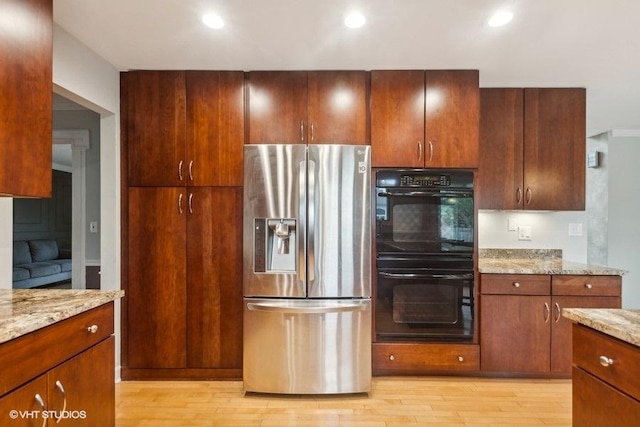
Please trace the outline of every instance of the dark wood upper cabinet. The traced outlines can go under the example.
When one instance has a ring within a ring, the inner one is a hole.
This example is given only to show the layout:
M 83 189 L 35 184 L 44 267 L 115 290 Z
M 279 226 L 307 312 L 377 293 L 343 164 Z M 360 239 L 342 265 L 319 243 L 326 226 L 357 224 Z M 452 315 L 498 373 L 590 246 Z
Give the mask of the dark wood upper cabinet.
M 441 167 L 446 168 L 477 168 L 479 160 L 479 72 L 475 70 L 427 70 L 426 75 L 425 125 L 425 166 L 433 168 Z
M 249 73 L 247 78 L 248 92 L 248 143 L 321 143 L 366 144 L 368 140 L 367 129 L 367 100 L 368 74 L 363 71 L 257 71 Z
M 307 73 L 299 71 L 292 72 L 274 71 L 256 71 L 248 74 L 248 136 L 246 143 L 281 143 L 286 144 L 306 142 L 305 125 L 307 117 Z
M 225 186 L 242 185 L 242 159 L 244 136 L 244 90 L 243 73 L 238 71 L 135 71 L 122 74 L 123 131 L 127 145 L 128 155 L 128 184 L 134 186 Z
M 585 209 L 586 142 L 586 90 L 579 88 L 562 88 L 546 89 L 526 88 L 524 92 L 524 174 L 525 186 L 524 208 L 544 210 L 576 210 L 580 211 Z
M 186 106 L 185 75 L 184 71 L 135 71 L 121 74 L 121 88 L 123 132 L 123 139 L 126 143 L 128 158 L 128 183 L 132 186 L 184 186 L 187 170 L 186 159 Z
M 477 205 L 482 209 L 500 208 L 507 210 L 523 209 L 523 190 L 524 172 L 523 168 L 524 144 L 523 126 L 524 96 L 522 89 L 513 88 L 507 89 L 492 89 L 481 89 L 481 103 L 480 142 L 482 149 L 480 155 L 479 173 L 476 188 Z
M 422 167 L 477 168 L 479 151 L 479 74 L 477 70 L 420 70 L 398 71 L 383 70 L 371 72 L 371 125 L 372 165 L 379 167 Z
M 528 89 L 508 88 L 481 89 L 481 149 L 478 179 L 478 208 L 483 209 L 572 210 L 585 210 L 586 91 L 579 88 Z
M 424 167 L 424 138 L 424 129 L 425 75 L 424 71 L 384 71 L 371 71 L 371 130 L 372 166 L 407 167 Z
M 362 71 L 314 71 L 308 73 L 308 101 L 307 140 L 311 143 L 367 144 L 369 140 L 368 133 L 368 122 L 367 105 L 369 81 L 367 72 Z
M 186 173 L 188 185 L 203 186 L 242 186 L 243 182 L 244 106 L 244 74 L 238 71 L 187 71 L 186 76 L 187 128 L 187 142 Z
M 52 62 L 53 28 L 52 0 L 3 0 L 0 6 L 0 14 L 5 25 L 0 25 L 0 55 L 2 59 L 0 70 L 0 113 L 2 120 L 0 127 L 0 194 L 35 197 L 51 197 L 52 187 Z

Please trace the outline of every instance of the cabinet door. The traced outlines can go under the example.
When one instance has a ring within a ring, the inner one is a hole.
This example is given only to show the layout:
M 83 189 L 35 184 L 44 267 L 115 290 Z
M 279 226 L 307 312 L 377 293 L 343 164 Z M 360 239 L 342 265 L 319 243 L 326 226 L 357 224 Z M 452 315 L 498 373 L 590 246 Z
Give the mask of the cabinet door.
M 522 89 L 513 88 L 509 89 L 494 88 L 480 90 L 481 106 L 480 134 L 481 148 L 476 191 L 478 208 L 483 209 L 502 209 L 513 210 L 522 208 L 524 196 L 523 189 L 523 145 L 524 141 L 523 130 L 523 122 L 524 94 Z
M 479 72 L 475 70 L 427 70 L 426 75 L 425 125 L 425 167 L 462 168 L 478 168 L 479 156 Z
M 0 194 L 8 194 L 37 197 L 51 197 L 52 187 L 52 149 L 51 145 L 52 125 L 52 59 L 53 17 L 51 0 L 3 0 L 0 6 L 0 12 L 3 22 L 0 28 L 0 54 L 2 58 L 2 67 L 0 67 L 0 113 L 2 120 L 0 127 Z
M 182 368 L 186 366 L 186 222 L 187 198 L 184 188 L 129 188 L 128 207 L 128 268 L 126 294 L 126 351 L 127 361 L 122 363 L 129 368 Z
M 186 174 L 188 185 L 207 186 L 241 186 L 243 178 L 244 108 L 244 76 L 242 72 L 232 71 L 187 71 L 186 76 L 187 124 L 187 157 Z
M 188 342 L 187 346 L 188 358 L 188 366 L 192 368 L 223 368 L 242 369 L 242 188 L 190 188 L 190 203 L 188 225 Z
M 308 73 L 308 111 L 309 115 L 307 128 L 308 132 L 308 142 L 313 143 L 367 144 L 368 140 L 367 101 L 367 92 L 368 74 L 363 71 L 315 71 Z
M 481 295 L 481 314 L 482 318 L 480 334 L 481 346 L 481 370 L 493 372 L 529 373 L 548 373 L 550 364 L 550 298 L 546 296 L 483 295 Z
M 524 159 L 525 209 L 560 210 L 585 210 L 585 164 L 586 142 L 586 93 L 584 89 L 565 88 L 545 89 L 528 88 L 524 90 L 525 123 Z
M 46 375 L 42 375 L 1 398 L 0 399 L 0 425 L 14 427 L 39 427 L 43 426 L 43 420 L 42 411 L 50 409 L 47 397 L 47 379 Z
M 52 424 L 58 426 L 75 426 L 112 427 L 115 423 L 115 373 L 114 346 L 115 338 L 112 336 L 78 355 L 52 370 L 48 374 L 48 383 L 49 409 L 69 416 L 62 417 L 60 421 Z M 69 411 L 68 415 L 61 411 Z
M 569 308 L 620 308 L 620 297 L 610 296 L 593 297 L 581 296 L 554 296 L 552 301 L 553 317 L 551 341 L 551 372 L 554 373 L 570 374 L 572 363 L 572 321 L 561 316 L 562 309 Z
M 372 167 L 424 167 L 425 147 L 424 143 L 425 117 L 424 109 L 425 103 L 425 71 L 394 71 L 382 70 L 371 72 L 371 129 Z
M 307 97 L 307 72 L 267 71 L 250 72 L 247 79 L 248 84 L 249 135 L 247 143 L 277 143 L 281 144 L 292 143 L 306 143 Z
M 185 94 L 185 73 L 180 71 L 137 71 L 121 73 L 121 85 L 123 141 L 126 147 L 128 168 L 128 182 L 130 186 L 178 186 L 185 185 L 186 170 L 185 159 L 185 123 L 186 119 Z

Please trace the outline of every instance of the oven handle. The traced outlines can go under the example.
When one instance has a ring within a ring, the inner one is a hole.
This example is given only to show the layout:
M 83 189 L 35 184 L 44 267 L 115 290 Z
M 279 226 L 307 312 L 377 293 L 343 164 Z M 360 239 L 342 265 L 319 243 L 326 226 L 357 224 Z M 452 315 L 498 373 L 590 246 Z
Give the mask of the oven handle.
M 379 192 L 378 195 L 380 197 L 452 197 L 464 195 L 471 197 L 473 192 L 464 190 L 456 191 L 449 190 L 445 192 L 433 191 L 419 191 L 397 192 Z
M 474 273 L 456 274 L 426 274 L 404 273 L 397 273 L 379 272 L 380 275 L 387 278 L 402 279 L 414 279 L 427 278 L 450 279 L 474 279 Z

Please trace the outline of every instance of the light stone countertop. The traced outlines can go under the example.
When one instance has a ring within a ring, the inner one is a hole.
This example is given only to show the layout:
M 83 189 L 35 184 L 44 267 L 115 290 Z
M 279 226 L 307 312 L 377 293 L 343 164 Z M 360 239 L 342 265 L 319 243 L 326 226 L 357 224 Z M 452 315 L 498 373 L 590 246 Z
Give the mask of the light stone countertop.
M 546 249 L 479 249 L 478 267 L 479 273 L 511 274 L 543 274 L 566 275 L 623 275 L 627 272 L 621 269 L 574 262 L 562 259 L 562 250 Z
M 567 308 L 562 310 L 563 316 L 573 321 L 601 332 L 636 346 L 640 346 L 640 310 L 620 309 L 597 309 L 575 308 Z
M 0 343 L 5 342 L 102 305 L 123 297 L 125 292 L 121 290 L 108 291 L 90 290 L 31 289 L 33 290 L 0 290 Z

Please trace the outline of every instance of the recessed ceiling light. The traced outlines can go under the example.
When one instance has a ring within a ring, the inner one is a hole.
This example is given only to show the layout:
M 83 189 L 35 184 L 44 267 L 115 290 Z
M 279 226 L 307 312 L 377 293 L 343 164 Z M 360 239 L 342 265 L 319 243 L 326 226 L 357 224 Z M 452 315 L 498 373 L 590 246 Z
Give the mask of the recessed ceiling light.
M 345 20 L 344 21 L 345 25 L 350 28 L 359 28 L 363 26 L 366 22 L 366 18 L 361 14 L 357 12 L 353 12 L 346 16 Z
M 488 25 L 492 27 L 498 27 L 503 26 L 510 22 L 513 17 L 513 13 L 508 11 L 497 11 L 488 21 Z
M 202 16 L 202 22 L 207 26 L 214 29 L 220 29 L 224 27 L 224 20 L 218 15 L 213 13 L 209 13 Z

